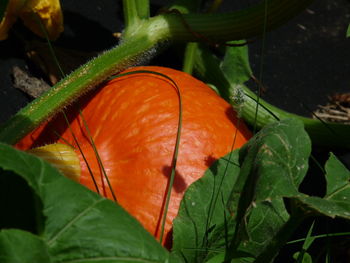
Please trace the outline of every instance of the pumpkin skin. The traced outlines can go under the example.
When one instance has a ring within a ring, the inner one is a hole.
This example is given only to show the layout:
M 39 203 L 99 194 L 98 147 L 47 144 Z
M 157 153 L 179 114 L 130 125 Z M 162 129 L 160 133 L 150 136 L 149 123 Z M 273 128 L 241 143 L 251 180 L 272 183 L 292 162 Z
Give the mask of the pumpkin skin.
M 86 95 L 76 104 L 68 108 L 66 112 L 70 125 L 70 129 L 60 114 L 28 135 L 15 146 L 21 149 L 27 149 L 55 142 L 76 144 L 72 136 L 73 132 L 87 160 L 98 185 L 100 193 L 108 198 L 112 197 L 88 137 L 83 120 L 79 113 L 79 107 L 87 124 L 119 204 L 138 220 L 150 233 L 159 239 L 161 228 L 161 223 L 168 183 L 170 176 L 178 126 L 179 110 L 179 98 L 175 87 L 169 80 L 161 76 L 149 73 L 136 73 L 111 80 L 97 91 Z M 171 78 L 179 86 L 182 103 L 182 129 L 174 183 L 167 215 L 163 244 L 170 247 L 172 222 L 176 215 L 183 195 L 188 186 L 203 175 L 207 168 L 216 160 L 234 149 L 242 146 L 252 135 L 241 120 L 237 128 L 238 119 L 232 107 L 204 83 L 183 72 L 168 68 L 149 66 L 147 67 L 136 67 L 125 71 L 145 70 L 158 72 Z M 81 172 L 80 183 L 94 191 L 96 190 L 90 174 L 80 152 L 76 150 L 80 158 Z

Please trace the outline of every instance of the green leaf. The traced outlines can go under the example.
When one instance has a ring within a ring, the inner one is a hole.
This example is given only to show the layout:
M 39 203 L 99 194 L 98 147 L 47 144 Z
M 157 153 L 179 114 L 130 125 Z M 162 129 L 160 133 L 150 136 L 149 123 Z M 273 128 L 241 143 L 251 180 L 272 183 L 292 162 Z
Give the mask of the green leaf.
M 346 36 L 348 39 L 350 36 L 350 24 L 349 24 L 347 29 Z
M 248 46 L 244 44 L 244 46 L 227 47 L 223 61 L 220 66 L 225 75 L 231 84 L 242 84 L 249 80 L 252 75 L 252 70 L 249 63 Z M 242 41 L 232 41 L 228 44 L 242 44 Z
M 349 188 L 350 171 L 339 161 L 333 153 L 330 153 L 330 155 L 329 159 L 326 163 L 325 168 L 326 172 L 327 190 L 326 197 L 330 198 L 328 197 L 335 195 L 344 193 L 345 192 L 341 192 Z
M 182 201 L 178 216 L 174 222 L 174 238 L 173 253 L 181 256 L 188 262 L 218 262 L 224 258 L 227 262 L 233 259 L 236 262 L 250 262 L 261 253 L 270 244 L 289 219 L 289 215 L 285 207 L 283 198 L 287 196 L 299 196 L 298 188 L 306 173 L 308 166 L 308 159 L 311 149 L 310 139 L 304 130 L 301 122 L 293 119 L 289 119 L 267 126 L 250 140 L 239 152 L 239 161 L 241 169 L 237 166 L 237 153 L 233 152 L 230 163 L 227 156 L 219 160 L 207 171 L 205 175 L 188 189 Z M 233 235 L 238 238 L 237 250 L 233 254 L 230 245 Z M 240 234 L 245 232 L 246 236 Z
M 250 67 L 249 61 L 248 50 L 248 45 L 238 46 L 226 47 L 226 50 L 224 58 L 220 66 L 224 76 L 225 76 L 230 84 L 228 92 L 230 97 L 230 100 L 233 105 L 238 113 L 241 114 L 241 108 L 243 107 L 245 96 L 243 89 L 244 83 L 250 79 L 253 73 Z M 231 41 L 230 44 L 242 44 L 242 41 Z
M 232 236 L 233 225 L 233 217 L 229 212 L 227 208 L 227 202 L 230 193 L 239 171 L 238 163 L 238 152 L 236 151 L 216 161 L 206 172 L 203 177 L 191 185 L 186 192 L 180 206 L 178 215 L 174 221 L 173 228 L 173 253 L 180 255 L 184 258 L 186 262 L 202 262 L 220 252 L 224 251 L 228 235 L 227 231 L 231 231 Z
M 305 176 L 308 169 L 308 161 L 311 151 L 311 142 L 307 134 L 304 129 L 302 122 L 296 119 L 286 119 L 268 126 L 259 133 L 252 142 L 254 146 L 259 148 L 258 153 L 255 158 L 255 162 L 252 168 L 252 172 L 260 174 L 257 189 L 256 200 L 268 200 L 277 197 L 285 197 L 299 195 L 298 188 Z M 241 152 L 249 152 L 249 148 L 253 145 L 247 145 Z
M 28 232 L 20 230 L 12 229 L 6 230 L 0 230 L 0 263 L 24 263 L 43 262 L 48 263 L 52 262 L 48 250 L 48 248 L 43 239 Z
M 241 167 L 240 173 L 232 192 L 230 207 L 233 212 L 237 211 L 235 236 L 231 243 L 231 247 L 232 251 L 243 251 L 253 256 L 257 256 L 264 251 L 289 219 L 289 215 L 285 207 L 283 198 L 290 196 L 303 196 L 298 191 L 298 187 L 305 176 L 308 168 L 308 160 L 311 150 L 311 145 L 310 140 L 305 131 L 301 122 L 295 119 L 288 119 L 268 125 L 253 137 L 240 151 L 239 155 Z M 230 258 L 236 253 L 231 252 Z
M 333 218 L 336 217 L 340 217 L 350 219 L 350 172 L 332 153 L 325 166 L 326 171 L 327 189 L 327 193 L 324 198 L 316 197 L 312 197 L 306 196 L 296 198 L 300 201 L 306 206 L 305 208 L 317 214 L 325 215 Z
M 310 255 L 307 252 L 307 251 L 316 238 L 315 236 L 311 236 L 313 230 L 314 224 L 314 222 L 313 222 L 309 230 L 302 246 L 302 248 L 300 252 L 296 252 L 293 256 L 294 259 L 296 259 L 296 263 L 312 263 L 312 259 Z
M 43 213 L 46 218 L 42 239 L 47 246 L 52 261 L 56 262 L 73 261 L 106 262 L 131 262 L 135 261 L 150 262 L 163 262 L 171 260 L 170 255 L 137 221 L 118 205 L 109 200 L 103 198 L 95 193 L 63 176 L 53 167 L 39 158 L 17 150 L 5 144 L 0 144 L 0 167 L 4 170 L 11 171 L 23 177 L 41 200 L 43 208 Z M 26 254 L 31 255 L 32 251 L 23 251 L 23 258 Z M 43 262 L 38 259 L 31 262 Z M 21 253 L 16 250 L 12 253 Z

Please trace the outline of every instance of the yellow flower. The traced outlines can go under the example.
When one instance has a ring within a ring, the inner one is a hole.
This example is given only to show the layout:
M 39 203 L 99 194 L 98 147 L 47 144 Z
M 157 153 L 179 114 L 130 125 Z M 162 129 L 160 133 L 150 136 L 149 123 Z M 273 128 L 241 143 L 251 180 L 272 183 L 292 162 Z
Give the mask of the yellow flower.
M 41 27 L 43 26 L 47 32 L 48 36 L 51 40 L 55 40 L 60 34 L 63 30 L 63 17 L 61 9 L 59 0 L 9 0 L 4 17 L 0 24 L 0 40 L 3 40 L 7 38 L 9 29 L 16 21 L 19 16 L 28 28 L 36 34 L 42 37 L 45 37 L 44 29 Z

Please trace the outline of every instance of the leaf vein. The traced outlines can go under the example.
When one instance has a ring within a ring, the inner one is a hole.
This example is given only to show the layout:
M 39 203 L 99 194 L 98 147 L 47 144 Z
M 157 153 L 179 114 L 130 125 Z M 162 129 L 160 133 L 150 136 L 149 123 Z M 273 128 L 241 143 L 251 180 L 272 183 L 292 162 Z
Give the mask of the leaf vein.
M 53 244 L 59 237 L 61 235 L 66 231 L 76 222 L 83 216 L 87 213 L 94 207 L 99 203 L 105 200 L 105 199 L 102 198 L 97 200 L 87 207 L 82 211 L 78 214 L 64 226 L 61 230 L 57 232 L 57 234 L 52 237 L 47 243 L 50 248 Z

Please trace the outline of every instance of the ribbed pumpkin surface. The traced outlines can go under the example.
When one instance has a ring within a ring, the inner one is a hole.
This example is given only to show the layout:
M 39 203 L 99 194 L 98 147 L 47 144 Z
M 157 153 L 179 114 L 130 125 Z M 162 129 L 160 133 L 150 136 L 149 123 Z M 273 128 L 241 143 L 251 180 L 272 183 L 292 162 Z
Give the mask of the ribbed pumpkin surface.
M 81 108 L 85 120 L 87 124 L 119 203 L 140 221 L 147 230 L 158 238 L 160 234 L 162 211 L 165 200 L 168 181 L 170 175 L 178 125 L 179 109 L 179 97 L 174 86 L 167 78 L 149 73 L 138 73 L 111 80 L 96 93 L 89 95 L 66 111 L 70 122 L 70 130 L 63 117 L 58 116 L 38 129 L 18 143 L 17 147 L 24 149 L 58 141 L 65 144 L 63 139 L 58 139 L 57 133 L 71 144 L 76 145 L 71 134 L 72 130 L 82 149 L 97 182 L 101 193 L 111 198 L 107 183 L 102 174 L 82 120 L 77 109 Z M 165 231 L 167 235 L 172 228 L 172 221 L 176 215 L 185 190 L 189 185 L 202 176 L 207 168 L 217 159 L 231 151 L 232 146 L 239 148 L 250 138 L 251 134 L 241 120 L 237 128 L 238 121 L 232 107 L 206 85 L 185 73 L 167 68 L 148 66 L 150 67 L 138 67 L 130 70 L 147 70 L 162 73 L 174 80 L 180 89 L 182 102 L 182 127 L 175 181 L 173 186 Z M 82 174 L 79 182 L 91 189 L 96 190 L 81 154 L 77 151 L 81 162 Z

